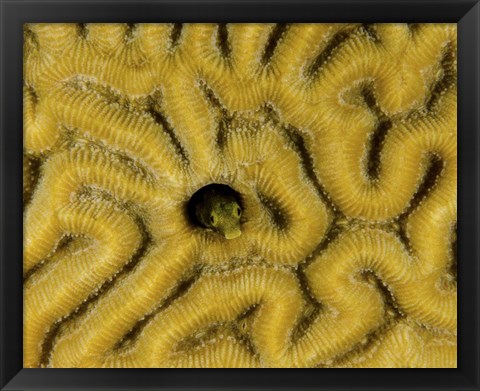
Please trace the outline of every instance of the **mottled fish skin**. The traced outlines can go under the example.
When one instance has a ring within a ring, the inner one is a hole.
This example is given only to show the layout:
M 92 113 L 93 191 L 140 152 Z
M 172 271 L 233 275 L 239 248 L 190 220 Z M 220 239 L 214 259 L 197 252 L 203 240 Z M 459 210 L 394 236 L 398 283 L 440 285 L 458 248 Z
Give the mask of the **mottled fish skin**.
M 234 196 L 219 193 L 213 189 L 210 189 L 204 193 L 201 200 L 195 205 L 195 213 L 196 217 L 201 224 L 221 234 L 227 239 L 233 239 L 241 236 L 240 219 L 242 213 L 242 209 Z

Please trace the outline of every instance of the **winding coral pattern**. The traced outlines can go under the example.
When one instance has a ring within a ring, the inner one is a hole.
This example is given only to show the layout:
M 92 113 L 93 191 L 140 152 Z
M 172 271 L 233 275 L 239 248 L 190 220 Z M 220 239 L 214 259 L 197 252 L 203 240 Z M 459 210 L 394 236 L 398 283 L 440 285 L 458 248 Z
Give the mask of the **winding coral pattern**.
M 456 199 L 456 24 L 28 24 L 24 30 L 24 367 L 457 367 Z M 242 235 L 232 241 L 192 223 L 185 208 L 194 191 L 211 183 L 227 184 L 240 193 L 244 212 L 241 219 Z

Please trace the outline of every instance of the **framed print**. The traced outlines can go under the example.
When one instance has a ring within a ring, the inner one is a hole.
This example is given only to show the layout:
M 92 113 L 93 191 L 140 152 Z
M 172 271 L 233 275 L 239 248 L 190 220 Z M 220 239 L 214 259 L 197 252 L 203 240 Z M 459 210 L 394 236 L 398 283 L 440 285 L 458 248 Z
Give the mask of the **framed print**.
M 2 1 L 1 268 L 2 284 L 1 389 L 298 389 L 479 389 L 478 258 L 479 184 L 479 5 L 477 1 L 337 1 L 210 1 Z

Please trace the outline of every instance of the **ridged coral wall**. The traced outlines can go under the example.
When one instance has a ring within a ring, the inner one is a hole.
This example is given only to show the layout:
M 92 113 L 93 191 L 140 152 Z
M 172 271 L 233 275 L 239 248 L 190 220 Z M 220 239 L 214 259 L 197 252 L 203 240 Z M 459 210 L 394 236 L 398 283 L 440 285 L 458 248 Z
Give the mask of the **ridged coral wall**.
M 25 24 L 24 94 L 24 367 L 456 367 L 457 297 L 456 260 L 457 129 L 456 124 L 456 25 L 442 24 L 172 24 Z M 232 240 L 193 224 L 185 210 L 192 193 L 209 183 L 228 184 L 240 194 L 242 201 L 241 236 Z

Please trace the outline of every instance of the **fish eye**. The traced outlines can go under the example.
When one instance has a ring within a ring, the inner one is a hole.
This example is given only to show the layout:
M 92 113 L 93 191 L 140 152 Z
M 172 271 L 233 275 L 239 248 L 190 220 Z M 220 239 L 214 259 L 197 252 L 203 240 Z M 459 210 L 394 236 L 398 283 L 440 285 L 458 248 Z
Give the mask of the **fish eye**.
M 210 216 L 210 220 L 212 224 L 215 224 L 215 218 L 213 214 L 211 215 Z
M 241 209 L 238 207 L 237 206 L 236 213 L 237 211 L 237 216 L 240 216 L 241 214 Z

